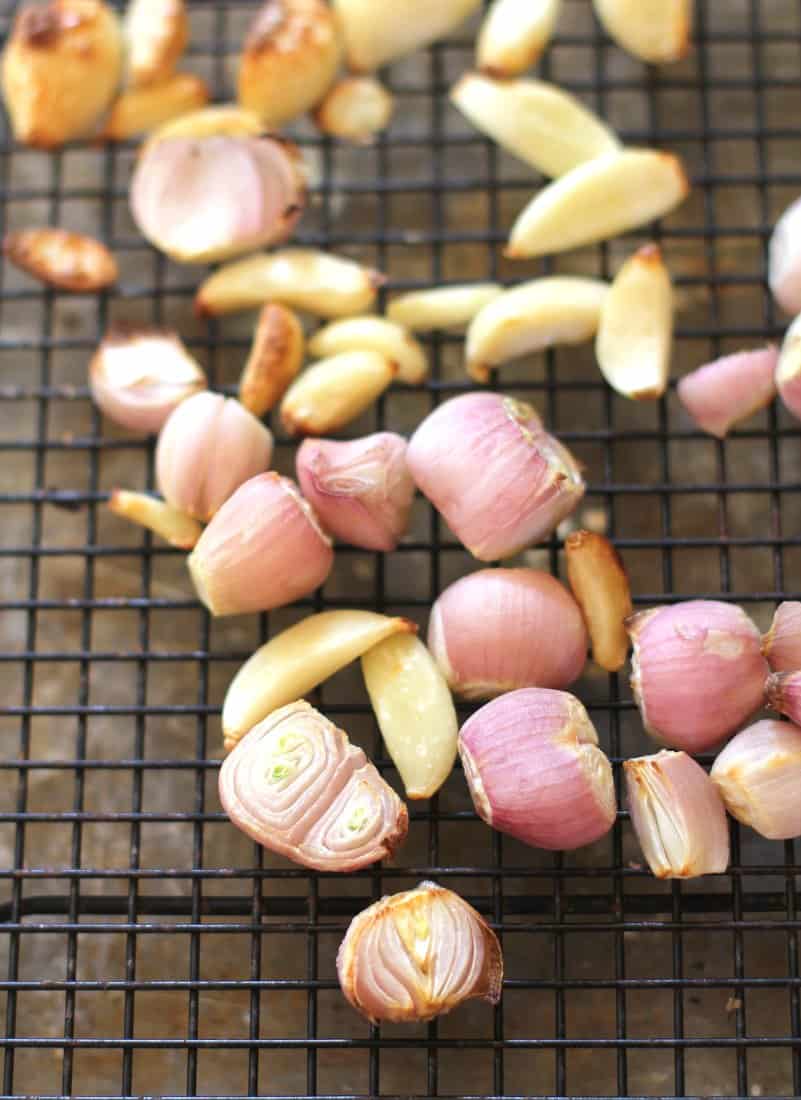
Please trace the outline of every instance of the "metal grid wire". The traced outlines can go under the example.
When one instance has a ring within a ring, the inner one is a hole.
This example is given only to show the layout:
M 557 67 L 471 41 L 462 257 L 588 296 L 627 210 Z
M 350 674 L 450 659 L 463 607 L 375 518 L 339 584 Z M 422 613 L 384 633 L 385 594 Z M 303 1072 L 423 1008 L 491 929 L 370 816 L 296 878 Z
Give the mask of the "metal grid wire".
M 213 624 L 192 597 L 181 555 L 108 515 L 103 505 L 112 486 L 153 487 L 153 444 L 118 432 L 90 406 L 85 362 L 110 319 L 174 325 L 208 369 L 213 386 L 233 392 L 249 339 L 248 321 L 201 324 L 190 313 L 198 272 L 175 267 L 141 242 L 125 210 L 133 148 L 76 147 L 51 156 L 16 148 L 4 133 L 0 183 L 3 228 L 47 222 L 95 232 L 111 244 L 121 263 L 121 284 L 104 295 L 73 297 L 44 289 L 7 266 L 0 286 L 2 380 L 2 746 L 0 750 L 0 990 L 5 1012 L 2 1096 L 220 1096 L 801 1095 L 801 1022 L 797 844 L 765 843 L 733 824 L 733 862 L 727 875 L 686 884 L 657 884 L 642 868 L 625 811 L 609 838 L 583 852 L 556 855 L 523 848 L 477 822 L 458 771 L 437 798 L 412 806 L 410 837 L 396 864 L 345 877 L 312 874 L 262 852 L 225 823 L 216 795 L 220 702 L 230 675 L 259 641 L 313 607 L 364 606 L 424 618 L 444 585 L 474 566 L 423 501 L 416 502 L 412 534 L 386 559 L 342 547 L 326 589 L 299 609 Z M 777 213 L 801 190 L 801 20 L 797 0 L 698 0 L 694 52 L 678 65 L 655 72 L 624 56 L 594 24 L 588 0 L 565 0 L 563 21 L 541 70 L 598 109 L 627 140 L 670 148 L 684 155 L 696 187 L 689 202 L 654 231 L 675 277 L 680 308 L 675 376 L 715 354 L 781 337 L 782 327 L 765 287 L 764 246 Z M 605 523 L 628 563 L 638 606 L 699 594 L 740 600 L 765 628 L 777 599 L 801 592 L 799 430 L 777 407 L 754 418 L 722 445 L 691 429 L 671 391 L 660 403 L 632 405 L 602 385 L 587 349 L 568 349 L 503 369 L 503 389 L 530 398 L 586 465 L 590 489 L 579 523 Z M 370 149 L 343 148 L 301 128 L 297 133 L 315 168 L 314 202 L 298 237 L 372 262 L 390 275 L 387 290 L 489 277 L 511 282 L 543 270 L 609 274 L 646 234 L 538 265 L 506 263 L 500 253 L 508 224 L 539 181 L 465 125 L 447 102 L 447 87 L 471 62 L 471 30 L 394 67 L 387 76 L 399 104 L 393 128 Z M 507 966 L 505 997 L 496 1011 L 474 1003 L 429 1026 L 371 1028 L 346 1007 L 335 984 L 334 953 L 350 917 L 372 900 L 427 877 L 452 885 L 491 919 L 503 937 Z M 194 0 L 189 66 L 210 78 L 217 98 L 230 97 L 236 52 L 253 4 Z M 416 393 L 394 388 L 352 434 L 386 426 L 408 432 L 438 400 L 466 388 L 457 336 L 430 338 L 432 379 Z M 590 667 L 578 686 L 614 762 L 648 749 L 624 676 L 606 676 Z M 357 670 L 347 670 L 316 694 L 316 702 L 367 748 L 392 783 L 399 781 L 381 745 Z M 560 572 L 562 552 L 556 540 L 523 560 Z M 292 447 L 279 438 L 278 465 L 291 471 Z

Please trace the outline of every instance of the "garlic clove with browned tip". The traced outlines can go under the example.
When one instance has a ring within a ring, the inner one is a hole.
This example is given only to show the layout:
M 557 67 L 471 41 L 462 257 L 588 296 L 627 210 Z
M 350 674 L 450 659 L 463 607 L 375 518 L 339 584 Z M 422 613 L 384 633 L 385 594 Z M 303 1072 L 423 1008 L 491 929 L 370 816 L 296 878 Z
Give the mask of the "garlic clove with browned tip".
M 521 74 L 533 66 L 549 42 L 560 14 L 562 0 L 493 0 L 479 32 L 476 47 L 477 66 L 480 70 L 498 78 L 507 79 Z
M 348 76 L 341 79 L 330 89 L 313 113 L 314 122 L 322 132 L 336 138 L 360 144 L 367 144 L 390 125 L 394 109 L 394 97 L 379 81 L 370 76 Z
M 590 531 L 580 530 L 570 534 L 565 541 L 565 552 L 569 584 L 583 614 L 590 635 L 593 659 L 605 670 L 616 671 L 622 667 L 628 654 L 629 644 L 625 623 L 632 613 L 632 599 L 628 577 L 622 560 L 614 547 L 603 535 Z
M 268 303 L 261 311 L 254 334 L 252 346 L 239 383 L 239 399 L 245 408 L 257 416 L 262 416 L 273 407 L 296 377 L 302 366 L 305 347 L 305 339 L 301 323 L 293 311 L 278 303 Z
M 112 254 L 105 245 L 91 237 L 53 227 L 41 227 L 9 232 L 3 239 L 2 252 L 8 260 L 43 283 L 76 293 L 92 292 L 106 288 L 118 279 L 118 266 Z
M 320 329 L 311 337 L 308 347 L 309 353 L 318 358 L 325 358 L 348 351 L 361 350 L 372 350 L 380 353 L 398 365 L 396 381 L 410 385 L 416 385 L 423 381 L 429 372 L 429 365 L 425 350 L 404 326 L 394 321 L 381 317 L 366 315 L 333 322 Z
M 689 48 L 692 19 L 693 0 L 593 0 L 595 12 L 604 28 L 617 44 L 634 56 L 653 64 L 671 63 L 683 57 Z
M 115 489 L 112 493 L 108 507 L 113 514 L 153 531 L 172 545 L 183 550 L 193 549 L 202 533 L 202 526 L 195 520 L 164 502 L 147 494 Z
M 380 0 L 334 0 L 334 7 L 339 17 L 345 44 L 346 60 L 349 68 L 357 73 L 369 72 L 425 46 L 450 33 L 476 11 L 481 0 L 396 0 Z
M 352 350 L 326 358 L 307 367 L 288 389 L 281 403 L 280 412 L 282 424 L 289 435 L 324 435 L 343 427 L 366 411 L 389 386 L 397 373 L 397 364 L 378 352 L 369 350 Z
M 124 29 L 127 47 L 127 70 L 128 82 L 133 89 L 162 84 L 169 79 L 186 47 L 189 36 L 189 23 L 184 0 L 130 0 L 125 16 Z
M 203 106 L 209 99 L 209 89 L 202 79 L 189 73 L 177 73 L 161 84 L 125 90 L 115 101 L 104 126 L 102 137 L 114 141 L 123 141 L 155 129 L 167 122 Z

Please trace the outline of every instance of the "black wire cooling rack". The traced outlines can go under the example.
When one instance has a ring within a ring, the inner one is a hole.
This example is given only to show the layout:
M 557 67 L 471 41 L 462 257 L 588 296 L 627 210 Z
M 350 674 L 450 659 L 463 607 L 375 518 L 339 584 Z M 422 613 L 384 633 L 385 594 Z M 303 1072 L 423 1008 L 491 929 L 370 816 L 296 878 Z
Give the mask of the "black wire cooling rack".
M 110 320 L 169 324 L 181 331 L 217 386 L 233 392 L 249 339 L 248 322 L 199 323 L 190 302 L 201 273 L 172 265 L 141 242 L 127 214 L 126 191 L 134 149 L 86 146 L 51 155 L 16 148 L 4 132 L 0 184 L 4 228 L 49 222 L 100 234 L 120 258 L 121 284 L 104 295 L 74 297 L 46 290 L 6 266 L 1 289 L 2 488 L 0 834 L 0 994 L 4 1009 L 2 1096 L 520 1096 L 663 1095 L 787 1096 L 801 1094 L 801 1024 L 797 845 L 762 842 L 733 824 L 733 860 L 728 874 L 685 884 L 657 884 L 642 867 L 625 811 L 609 838 L 582 852 L 555 855 L 522 848 L 477 822 L 458 771 L 435 800 L 412 805 L 410 837 L 396 864 L 345 877 L 311 874 L 260 851 L 225 822 L 216 797 L 221 695 L 238 664 L 267 635 L 314 608 L 356 605 L 408 614 L 424 625 L 428 606 L 445 585 L 474 566 L 423 502 L 417 501 L 411 536 L 386 559 L 342 547 L 326 589 L 303 607 L 213 624 L 192 597 L 181 555 L 109 515 L 103 505 L 112 487 L 153 485 L 153 443 L 119 433 L 92 408 L 86 387 L 86 360 Z M 540 70 L 598 108 L 628 141 L 659 145 L 684 155 L 695 186 L 691 200 L 653 231 L 675 276 L 679 306 L 675 377 L 718 353 L 781 338 L 783 324 L 765 288 L 765 244 L 778 212 L 801 190 L 801 17 L 797 0 L 698 0 L 693 52 L 679 65 L 653 71 L 620 53 L 594 24 L 589 0 L 566 0 L 558 35 Z M 670 393 L 659 403 L 634 405 L 604 388 L 587 349 L 569 349 L 505 368 L 495 384 L 531 399 L 586 465 L 590 489 L 578 522 L 607 530 L 626 558 L 639 607 L 699 594 L 739 600 L 766 627 L 777 599 L 801 592 L 799 426 L 774 406 L 720 444 L 694 431 Z M 646 234 L 538 265 L 512 265 L 500 256 L 505 232 L 538 180 L 466 126 L 446 100 L 449 86 L 471 63 L 471 28 L 388 72 L 399 105 L 392 129 L 371 148 L 343 147 L 298 129 L 314 172 L 313 201 L 298 237 L 371 262 L 389 273 L 388 295 L 401 288 L 492 277 L 511 282 L 545 269 L 609 275 Z M 372 899 L 432 877 L 457 889 L 493 921 L 504 941 L 508 978 L 499 1008 L 473 1003 L 429 1026 L 370 1028 L 345 1005 L 336 986 L 333 957 L 349 918 Z M 254 5 L 195 0 L 188 65 L 210 79 L 217 98 L 230 98 L 237 46 Z M 393 389 L 352 434 L 387 426 L 408 432 L 437 401 L 466 387 L 458 337 L 431 337 L 432 379 L 417 391 Z M 588 705 L 614 763 L 648 748 L 625 679 L 589 668 L 575 690 Z M 398 779 L 381 745 L 356 668 L 318 691 L 316 701 L 368 749 L 392 783 Z M 561 544 L 556 540 L 523 559 L 560 573 Z M 290 471 L 292 448 L 279 438 L 278 465 Z

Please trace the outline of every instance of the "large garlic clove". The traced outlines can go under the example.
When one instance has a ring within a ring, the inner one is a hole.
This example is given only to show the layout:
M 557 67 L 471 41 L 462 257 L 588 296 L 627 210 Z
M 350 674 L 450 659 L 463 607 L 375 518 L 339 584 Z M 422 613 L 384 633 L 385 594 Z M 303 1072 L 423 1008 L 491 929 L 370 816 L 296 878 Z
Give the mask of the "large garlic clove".
M 773 672 L 792 671 L 801 669 L 801 601 L 783 601 L 776 610 L 770 630 L 762 637 L 762 650 Z
M 131 210 L 138 228 L 149 241 L 172 258 L 184 263 L 206 263 L 286 239 L 296 225 L 305 203 L 306 179 L 301 153 L 292 143 L 272 138 L 218 137 L 198 139 L 175 137 L 149 141 L 137 162 L 131 184 Z
M 222 395 L 204 392 L 184 400 L 170 415 L 160 433 L 156 453 L 156 475 L 159 488 L 166 500 L 176 508 L 204 521 L 209 520 L 240 485 L 266 470 L 272 457 L 273 440 L 270 431 L 234 399 L 225 399 Z
M 46 285 L 77 293 L 98 291 L 114 283 L 118 277 L 118 269 L 115 259 L 105 245 L 91 237 L 51 227 L 42 227 L 7 233 L 3 240 L 3 253 L 8 260 Z
M 258 116 L 233 104 L 219 104 L 192 112 L 165 123 L 154 132 L 147 143 L 147 147 L 167 138 L 192 138 L 198 140 L 214 136 L 235 137 L 258 137 L 263 135 L 264 128 Z
M 129 85 L 134 88 L 163 84 L 169 79 L 186 47 L 189 37 L 189 23 L 184 0 L 130 0 L 125 17 L 124 30 L 127 48 L 127 72 Z
M 740 607 L 718 601 L 694 600 L 638 613 L 626 622 L 633 645 L 631 685 L 647 732 L 662 743 L 694 753 L 709 750 L 740 725 L 762 705 L 768 667 L 761 653 L 759 630 Z
M 334 322 L 318 330 L 310 340 L 308 348 L 310 354 L 318 358 L 324 358 L 355 350 L 371 350 L 381 354 L 398 366 L 396 381 L 411 385 L 419 384 L 428 376 L 429 364 L 424 348 L 402 325 L 388 319 L 368 315 Z
M 553 850 L 571 850 L 597 841 L 611 829 L 616 817 L 616 802 L 611 764 L 598 746 L 597 734 L 581 702 L 569 693 L 538 688 L 510 692 L 486 704 L 465 723 L 459 734 L 459 752 L 477 813 L 487 824 L 530 845 Z
M 498 283 L 476 283 L 431 288 L 407 293 L 392 299 L 387 308 L 387 317 L 392 321 L 402 325 L 414 332 L 461 329 L 468 325 L 478 313 L 505 289 Z
M 187 563 L 198 595 L 211 614 L 218 617 L 267 610 L 288 604 L 309 594 L 324 583 L 333 565 L 331 541 L 321 529 L 313 510 L 300 494 L 292 481 L 271 471 L 252 478 L 241 485 L 225 502 L 209 523 Z
M 277 303 L 268 303 L 261 311 L 254 335 L 250 353 L 239 382 L 239 401 L 253 414 L 260 417 L 270 410 L 283 395 L 302 367 L 305 348 L 305 340 L 301 323 L 293 311 Z
M 387 749 L 400 774 L 408 799 L 431 798 L 447 779 L 456 758 L 458 723 L 450 692 L 443 676 L 425 645 L 413 634 L 400 634 L 391 637 L 369 650 L 361 659 L 362 669 L 373 709 Z
M 494 1005 L 500 1000 L 503 978 L 503 960 L 498 939 L 480 915 L 454 892 L 425 881 L 414 890 L 382 898 L 352 920 L 337 956 L 337 972 L 342 992 L 355 1009 L 372 1021 L 411 1022 L 429 1019 L 448 1012 L 467 999 L 481 998 Z
M 370 407 L 391 383 L 397 372 L 397 365 L 380 353 L 373 351 L 347 351 L 308 366 L 289 389 L 282 400 L 280 413 L 283 426 L 290 435 L 323 435 L 339 429 L 358 417 Z
M 42 148 L 53 148 L 88 134 L 107 108 L 120 82 L 123 55 L 121 30 L 115 11 L 101 0 L 49 0 L 44 4 L 21 6 L 2 58 L 3 94 L 15 138 L 23 143 Z
M 192 549 L 196 544 L 202 532 L 202 526 L 195 520 L 162 501 L 143 493 L 114 489 L 108 507 L 113 514 L 153 531 L 172 545 L 180 549 Z
M 673 62 L 683 57 L 689 48 L 692 19 L 692 0 L 593 0 L 596 14 L 607 32 L 622 48 L 642 60 L 655 64 L 663 64 Z
M 617 671 L 625 663 L 629 646 L 625 622 L 632 613 L 632 601 L 628 577 L 621 558 L 611 543 L 599 533 L 581 530 L 571 534 L 565 541 L 565 550 L 568 578 L 571 589 L 583 613 L 590 635 L 593 659 L 606 671 Z
M 655 150 L 631 148 L 603 155 L 578 166 L 541 190 L 523 210 L 512 227 L 506 254 L 509 258 L 527 258 L 565 251 L 605 240 L 664 216 L 681 203 L 689 192 L 690 186 L 680 160 L 672 154 Z
M 372 550 L 392 551 L 406 530 L 415 488 L 406 464 L 407 441 L 394 433 L 382 432 L 348 442 L 328 440 L 306 440 L 296 453 L 297 478 L 306 497 L 315 509 L 324 527 L 340 541 Z
M 769 347 L 725 356 L 694 370 L 679 381 L 676 395 L 692 419 L 702 430 L 722 439 L 734 425 L 770 404 L 777 392 L 775 378 L 779 355 L 777 347 Z
M 773 673 L 768 677 L 765 688 L 766 700 L 771 709 L 788 717 L 796 724 L 801 724 L 801 670 L 794 669 L 792 671 Z
M 773 296 L 784 311 L 791 315 L 795 316 L 801 313 L 801 198 L 794 201 L 783 213 L 776 224 L 770 239 L 769 252 L 769 283 Z
M 321 613 L 308 617 L 277 635 L 255 652 L 239 670 L 228 688 L 223 705 L 222 720 L 225 747 L 228 751 L 258 722 L 277 709 L 304 695 L 392 634 L 416 632 L 417 626 L 406 619 L 390 617 L 366 611 L 341 610 Z
M 691 757 L 682 752 L 662 751 L 658 754 L 626 760 L 624 764 L 629 807 L 634 828 L 645 858 L 653 874 L 659 878 L 690 878 L 726 871 L 729 859 L 729 835 L 724 805 L 716 787 L 707 774 Z
M 350 743 L 346 734 L 303 700 L 277 710 L 249 732 L 222 763 L 219 779 L 220 802 L 233 824 L 257 842 L 303 866 L 322 871 L 352 872 L 391 855 L 405 838 L 409 822 L 406 807 L 358 747 Z
M 597 329 L 602 308 L 609 289 L 608 284 L 599 280 L 565 276 L 553 276 L 524 283 L 506 291 L 489 302 L 471 322 L 466 339 L 466 370 L 475 380 L 484 383 L 488 381 L 491 368 L 511 360 L 559 344 L 573 345 L 591 340 Z
M 394 97 L 378 80 L 369 76 L 348 76 L 339 80 L 329 91 L 313 113 L 314 122 L 322 132 L 336 138 L 360 144 L 367 144 L 390 125 L 395 105 Z
M 450 92 L 451 101 L 474 125 L 504 148 L 545 176 L 558 177 L 588 160 L 620 150 L 620 143 L 611 130 L 576 98 L 554 85 L 532 79 L 502 80 L 475 73 L 464 74 Z
M 206 375 L 189 353 L 177 334 L 164 330 L 137 329 L 129 326 L 116 326 L 105 335 L 89 366 L 89 383 L 93 399 L 105 415 L 115 422 L 134 431 L 149 433 L 158 432 L 174 409 L 183 401 L 206 388 Z
M 348 259 L 324 252 L 298 248 L 259 254 L 222 267 L 201 284 L 195 300 L 195 309 L 199 316 L 214 316 L 258 307 L 268 300 L 278 301 L 326 318 L 346 317 L 368 311 L 374 303 L 378 288 L 385 278 L 377 272 Z
M 673 295 L 671 279 L 658 246 L 648 245 L 640 249 L 621 267 L 602 306 L 596 341 L 596 354 L 601 371 L 607 381 L 618 393 L 635 400 L 657 399 L 664 393 L 668 382 L 673 334 Z
M 468 699 L 488 699 L 508 691 L 526 687 L 565 688 L 580 676 L 586 660 L 587 636 L 579 608 L 561 583 L 539 570 L 494 568 L 475 572 L 453 583 L 438 597 L 431 610 L 428 633 L 428 645 L 453 692 Z
M 482 24 L 477 41 L 476 50 L 478 68 L 494 77 L 507 79 L 521 74 L 533 66 L 547 45 L 553 33 L 561 8 L 561 0 L 494 0 Z
M 241 106 L 259 116 L 265 128 L 279 129 L 313 107 L 324 95 L 336 76 L 341 56 L 341 43 L 335 15 L 324 0 L 266 0 L 259 9 L 246 37 L 238 77 L 238 98 Z
M 765 720 L 756 723 L 736 735 L 717 757 L 710 774 L 729 812 L 737 819 L 768 839 L 793 839 L 801 835 L 801 729 L 789 722 Z
M 527 404 L 492 392 L 465 394 L 442 404 L 421 423 L 410 442 L 406 461 L 418 487 L 442 515 L 458 539 L 480 560 L 491 561 L 511 556 L 547 536 L 577 507 L 585 488 L 579 467 L 570 452 L 544 430 L 535 410 Z
M 183 116 L 188 112 L 199 108 L 209 100 L 209 90 L 204 81 L 192 73 L 177 73 L 162 84 L 126 90 L 115 101 L 105 124 L 102 135 L 106 140 L 123 141 L 155 129 L 172 119 Z
M 436 4 L 425 0 L 394 0 L 377 4 L 372 0 L 334 0 L 334 7 L 339 16 L 345 43 L 346 61 L 354 72 L 369 72 L 432 43 L 448 34 L 468 18 L 480 6 L 480 0 L 437 0 Z
M 775 376 L 775 380 L 781 400 L 786 407 L 796 418 L 801 419 L 801 313 L 788 328 L 781 347 Z

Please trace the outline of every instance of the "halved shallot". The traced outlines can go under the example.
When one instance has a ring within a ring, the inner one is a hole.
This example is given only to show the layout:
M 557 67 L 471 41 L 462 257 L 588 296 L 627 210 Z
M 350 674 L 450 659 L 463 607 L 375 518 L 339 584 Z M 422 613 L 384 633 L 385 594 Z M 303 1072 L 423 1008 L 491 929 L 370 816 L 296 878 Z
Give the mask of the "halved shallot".
M 801 311 L 801 198 L 798 198 L 785 210 L 777 222 L 770 240 L 769 251 L 769 283 L 773 296 L 784 311 L 793 316 L 797 316 Z
M 367 315 L 333 322 L 318 330 L 309 341 L 308 350 L 311 355 L 318 358 L 324 358 L 355 350 L 370 350 L 378 352 L 397 365 L 396 381 L 411 385 L 421 383 L 428 374 L 429 366 L 425 350 L 404 326 L 394 321 L 381 317 Z
M 775 378 L 780 397 L 785 406 L 796 418 L 801 419 L 801 314 L 798 315 L 786 331 L 779 354 Z
M 495 77 L 508 78 L 521 74 L 535 64 L 551 37 L 560 12 L 562 0 L 494 0 L 481 26 L 476 46 L 477 65 L 479 69 Z
M 427 0 L 380 0 L 334 0 L 334 7 L 339 17 L 344 38 L 347 64 L 354 72 L 369 72 L 427 45 L 448 34 L 471 15 L 480 6 L 480 0 L 436 0 L 435 4 Z
M 728 810 L 735 818 L 769 839 L 791 839 L 801 835 L 801 729 L 789 722 L 764 719 L 738 733 L 719 754 L 710 773 Z
M 580 530 L 570 534 L 565 541 L 565 552 L 569 584 L 583 614 L 590 635 L 593 659 L 605 670 L 616 671 L 625 663 L 629 646 L 625 623 L 632 613 L 632 600 L 628 577 L 622 560 L 613 545 L 602 535 L 592 531 Z
M 699 428 L 719 438 L 724 438 L 733 426 L 769 404 L 776 395 L 775 375 L 779 357 L 778 348 L 771 347 L 735 353 L 718 359 L 693 371 L 680 380 L 677 387 L 677 395 L 683 406 Z
M 793 671 L 801 669 L 801 601 L 784 601 L 777 607 L 770 630 L 762 637 L 762 650 L 773 672 Z

